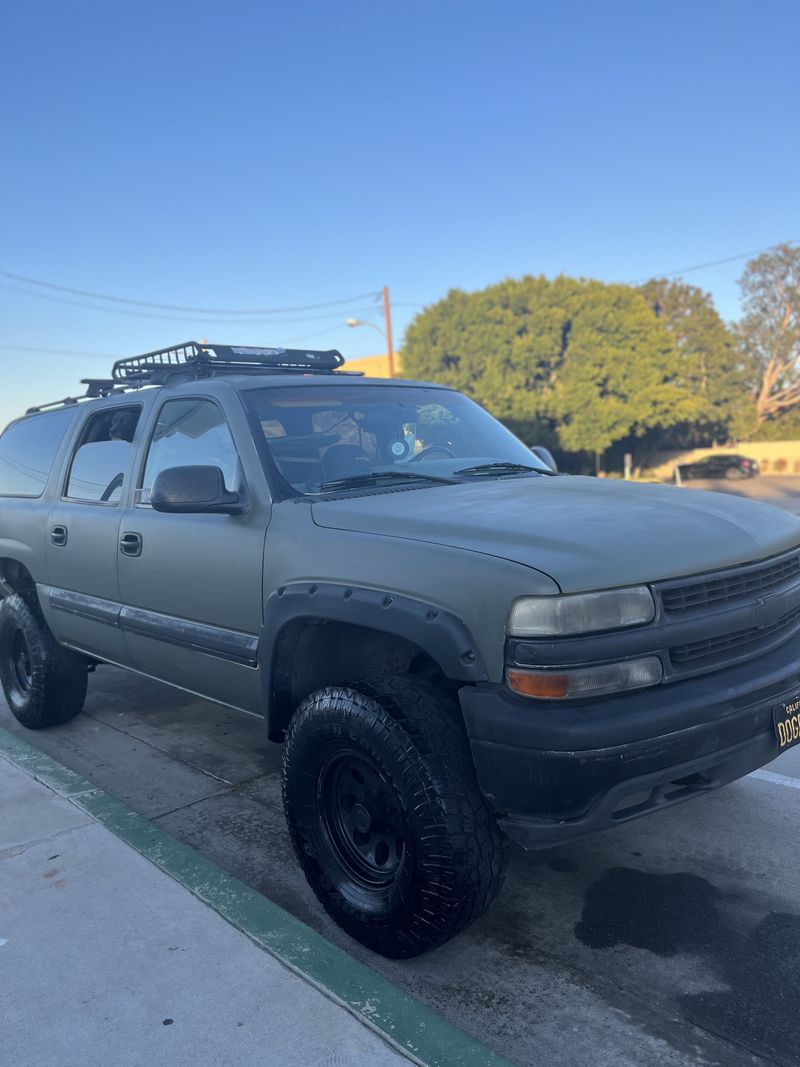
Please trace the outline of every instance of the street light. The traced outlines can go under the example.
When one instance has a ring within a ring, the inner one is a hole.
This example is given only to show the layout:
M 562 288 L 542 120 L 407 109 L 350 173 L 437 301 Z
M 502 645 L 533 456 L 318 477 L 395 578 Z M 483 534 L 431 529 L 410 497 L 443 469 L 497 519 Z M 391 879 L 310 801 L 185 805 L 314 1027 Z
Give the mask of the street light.
M 378 331 L 386 339 L 387 351 L 388 377 L 394 378 L 394 355 L 388 286 L 384 286 L 382 291 L 383 297 L 383 307 L 386 326 L 385 331 L 374 323 L 356 318 L 347 318 L 346 323 L 347 327 L 370 326 Z
M 347 326 L 353 328 L 361 326 L 369 326 L 375 329 L 385 338 L 386 336 L 385 331 L 376 324 L 370 321 L 367 321 L 356 318 L 349 318 L 345 321 Z

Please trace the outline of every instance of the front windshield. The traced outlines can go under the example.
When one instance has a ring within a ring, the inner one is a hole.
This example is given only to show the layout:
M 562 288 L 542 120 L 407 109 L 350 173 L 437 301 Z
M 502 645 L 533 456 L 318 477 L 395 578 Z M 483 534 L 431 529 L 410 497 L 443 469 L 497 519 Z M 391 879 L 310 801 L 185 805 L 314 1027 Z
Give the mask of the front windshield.
M 413 484 L 414 479 L 444 481 L 513 474 L 515 465 L 538 472 L 549 473 L 542 461 L 485 410 L 461 394 L 450 390 L 408 385 L 305 385 L 298 387 L 276 387 L 247 391 L 248 405 L 264 437 L 271 461 L 284 481 L 298 494 L 318 494 L 340 490 L 350 481 L 368 483 L 372 480 Z

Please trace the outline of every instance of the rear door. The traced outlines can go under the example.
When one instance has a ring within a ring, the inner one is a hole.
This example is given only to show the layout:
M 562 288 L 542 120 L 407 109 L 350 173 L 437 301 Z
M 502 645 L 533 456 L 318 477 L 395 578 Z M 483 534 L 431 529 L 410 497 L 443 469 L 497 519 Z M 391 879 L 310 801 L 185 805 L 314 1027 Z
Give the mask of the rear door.
M 230 388 L 226 396 L 185 395 L 162 399 L 154 412 L 143 461 L 138 470 L 133 504 L 125 512 L 120 530 L 119 577 L 123 627 L 135 666 L 144 672 L 235 707 L 256 711 L 261 705 L 260 672 L 257 668 L 258 641 L 262 624 L 262 576 L 264 545 L 270 508 L 265 479 L 238 395 Z M 148 502 L 155 478 L 165 468 L 188 465 L 213 465 L 222 469 L 229 490 L 246 493 L 249 504 L 245 514 L 234 516 L 219 514 L 167 514 L 154 511 Z
M 70 405 L 55 410 L 27 416 L 10 424 L 0 436 L 0 557 L 14 560 L 24 567 L 38 584 L 43 584 L 46 579 L 44 552 L 47 520 L 51 505 L 45 489 L 56 481 L 56 472 L 61 466 L 59 455 L 77 414 L 76 406 Z
M 129 662 L 125 636 L 117 626 L 120 607 L 117 565 L 119 550 L 119 527 L 131 475 L 143 404 L 127 402 L 90 409 L 82 422 L 47 519 L 45 550 L 47 582 L 46 597 L 49 622 L 58 640 L 104 659 L 125 665 Z

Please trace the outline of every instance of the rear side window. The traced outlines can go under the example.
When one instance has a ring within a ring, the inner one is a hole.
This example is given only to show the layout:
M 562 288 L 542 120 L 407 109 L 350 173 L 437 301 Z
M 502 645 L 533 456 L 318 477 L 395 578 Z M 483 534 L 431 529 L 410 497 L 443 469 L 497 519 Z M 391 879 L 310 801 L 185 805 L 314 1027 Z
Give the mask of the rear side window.
M 115 504 L 121 499 L 124 478 L 129 462 L 133 439 L 141 409 L 137 407 L 109 408 L 92 416 L 87 422 L 72 460 L 66 492 L 67 498 L 84 502 Z
M 75 409 L 65 408 L 54 412 L 28 417 L 9 426 L 0 438 L 0 496 L 35 497 L 42 496 L 56 454 L 67 429 L 75 414 Z

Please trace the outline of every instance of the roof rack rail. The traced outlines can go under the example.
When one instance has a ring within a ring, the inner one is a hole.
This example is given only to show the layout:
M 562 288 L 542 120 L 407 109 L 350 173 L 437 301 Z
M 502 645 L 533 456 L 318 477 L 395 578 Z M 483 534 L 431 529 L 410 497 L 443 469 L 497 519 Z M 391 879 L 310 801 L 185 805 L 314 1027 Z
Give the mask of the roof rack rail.
M 225 374 L 271 374 L 279 373 L 324 374 L 338 373 L 362 377 L 361 371 L 339 371 L 345 361 L 341 353 L 334 349 L 324 351 L 201 343 L 189 341 L 174 346 L 118 360 L 113 365 L 111 378 L 93 378 L 80 380 L 88 388 L 81 398 L 71 397 L 27 409 L 26 414 L 33 414 L 51 408 L 78 403 L 79 399 L 100 398 L 141 388 L 147 385 L 162 385 L 183 380 L 194 380 Z
M 175 346 L 120 360 L 113 365 L 112 378 L 115 385 L 163 384 L 183 377 L 198 378 L 215 376 L 219 372 L 243 374 L 276 373 L 334 373 L 344 364 L 344 359 L 337 350 L 320 351 L 201 343 L 189 341 Z
M 70 397 L 66 397 L 57 401 L 49 402 L 36 406 L 30 407 L 25 411 L 25 415 L 37 414 L 48 410 L 52 408 L 64 407 L 74 405 L 78 403 L 78 398 Z
M 111 379 L 81 379 L 81 384 L 87 386 L 86 392 L 77 397 L 68 397 L 28 408 L 24 414 L 29 415 L 39 413 L 50 409 L 78 404 L 80 400 L 101 398 L 116 394 L 123 393 L 140 388 L 141 384 L 122 385 Z

